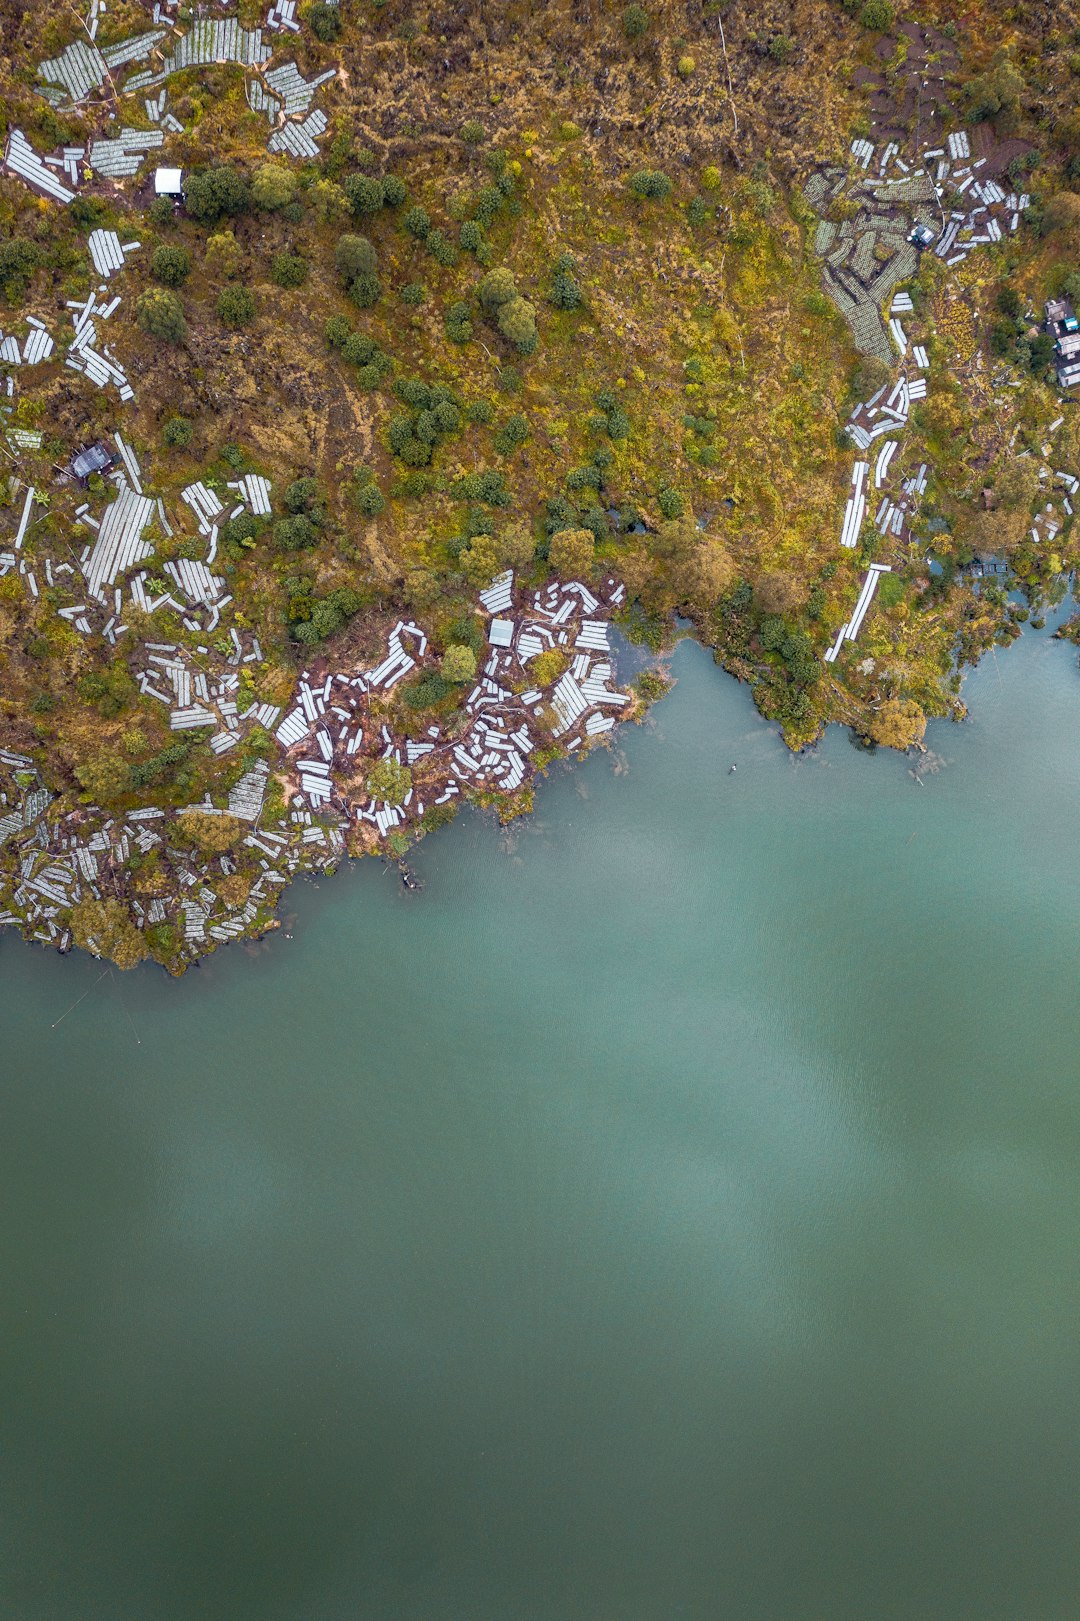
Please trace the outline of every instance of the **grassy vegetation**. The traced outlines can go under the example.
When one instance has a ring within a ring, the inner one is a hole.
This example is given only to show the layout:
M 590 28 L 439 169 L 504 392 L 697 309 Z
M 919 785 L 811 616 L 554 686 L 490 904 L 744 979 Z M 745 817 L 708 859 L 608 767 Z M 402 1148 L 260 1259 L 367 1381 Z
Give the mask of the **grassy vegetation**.
M 135 187 L 96 182 L 66 211 L 39 201 L 8 176 L 0 180 L 0 273 L 6 330 L 92 287 L 84 237 L 94 223 L 141 240 L 109 338 L 138 386 L 122 421 L 157 493 L 169 498 L 196 476 L 218 491 L 246 469 L 274 479 L 274 517 L 225 525 L 220 559 L 239 625 L 259 636 L 265 661 L 245 676 L 245 700 L 282 701 L 300 664 L 316 654 L 373 654 L 389 614 L 422 613 L 443 669 L 398 690 L 387 713 L 451 715 L 460 694 L 474 593 L 508 562 L 540 582 L 551 568 L 615 572 L 629 585 L 628 628 L 658 646 L 682 611 L 798 746 L 833 718 L 857 723 L 883 695 L 936 714 L 955 708 L 955 654 L 975 655 L 1002 631 L 1002 606 L 961 589 L 957 568 L 979 550 L 1005 552 L 1036 595 L 1073 559 L 1071 533 L 1047 551 L 1025 544 L 1039 492 L 1007 472 L 1019 447 L 1036 446 L 1054 403 L 1028 314 L 1078 270 L 1078 211 L 1065 201 L 1080 184 L 1080 123 L 1059 94 L 1076 49 L 1063 22 L 968 10 L 962 42 L 973 79 L 964 105 L 1035 141 L 1033 235 L 970 260 L 957 293 L 928 255 L 915 292 L 936 326 L 931 391 L 905 455 L 933 461 L 936 529 L 895 566 L 854 657 L 825 672 L 820 656 L 853 601 L 874 540 L 838 557 L 836 527 L 851 458 L 837 445 L 856 365 L 842 325 L 823 296 L 800 182 L 810 164 L 842 153 L 862 114 L 851 75 L 872 60 L 892 7 L 803 0 L 793 7 L 724 7 L 725 62 L 715 8 L 503 6 L 494 14 L 428 13 L 404 0 L 346 11 L 314 5 L 293 51 L 304 74 L 338 67 L 319 161 L 266 161 L 266 123 L 247 108 L 241 71 L 221 66 L 173 78 L 169 105 L 186 128 L 168 150 L 189 174 L 187 208 L 175 215 Z M 0 709 L 6 736 L 33 749 L 54 785 L 98 804 L 185 803 L 242 775 L 253 746 L 219 760 L 199 737 L 178 742 L 132 682 L 126 652 L 147 630 L 133 614 L 120 651 L 71 630 L 48 589 L 35 601 L 13 575 L 0 582 Z M 21 455 L 24 477 L 51 491 L 53 464 L 120 421 L 115 399 L 73 378 L 58 356 L 19 385 L 12 421 L 44 431 L 42 452 Z M 69 17 L 36 9 L 5 25 L 7 116 L 43 148 L 101 130 L 102 110 L 58 114 L 32 92 L 30 66 L 73 36 Z M 28 545 L 70 533 L 70 496 L 56 490 Z M 198 550 L 194 533 L 156 534 L 150 573 Z M 143 14 L 125 2 L 103 20 L 101 42 L 124 36 Z M 175 614 L 158 613 L 154 636 L 193 643 Z M 927 581 L 923 541 L 947 562 L 942 584 Z M 1000 492 L 993 512 L 978 507 L 984 487 Z M 1020 381 L 1003 403 L 996 372 Z M 949 6 L 923 8 L 951 25 Z

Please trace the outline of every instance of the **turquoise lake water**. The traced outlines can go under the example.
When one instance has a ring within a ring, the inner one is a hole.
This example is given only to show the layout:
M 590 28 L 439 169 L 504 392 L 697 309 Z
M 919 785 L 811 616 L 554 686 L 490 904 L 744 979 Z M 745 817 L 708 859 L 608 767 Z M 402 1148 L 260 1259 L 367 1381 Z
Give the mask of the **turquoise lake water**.
M 969 724 L 930 728 L 943 767 L 920 787 L 896 755 L 863 753 L 836 731 L 808 758 L 792 759 L 737 685 L 688 644 L 675 657 L 678 686 L 645 726 L 541 788 L 536 816 L 508 834 L 470 815 L 417 850 L 420 896 L 371 863 L 289 892 L 290 935 L 222 953 L 179 983 L 0 941 L 0 1612 L 22 1621 L 1073 1621 L 1080 1611 L 1080 840 L 1080 678 L 1074 649 L 1033 632 L 968 678 Z

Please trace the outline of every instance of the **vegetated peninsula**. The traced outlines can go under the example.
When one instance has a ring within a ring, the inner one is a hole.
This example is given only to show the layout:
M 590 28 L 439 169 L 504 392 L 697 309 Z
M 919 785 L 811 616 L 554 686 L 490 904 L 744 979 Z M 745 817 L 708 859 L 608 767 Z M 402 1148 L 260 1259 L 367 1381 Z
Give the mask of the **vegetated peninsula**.
M 469 800 L 509 818 L 529 808 L 536 773 L 601 743 L 664 689 L 658 671 L 620 686 L 611 628 L 662 652 L 681 614 L 798 749 L 836 720 L 884 746 L 916 747 L 929 715 L 960 715 L 960 670 L 1062 588 L 1075 559 L 1071 506 L 1080 473 L 1080 115 L 1080 20 L 1074 7 L 841 0 L 425 5 L 416 0 L 210 5 L 90 0 L 90 8 L 3 8 L 0 201 L 0 921 L 63 950 L 75 944 L 127 966 L 149 955 L 175 972 L 220 943 L 267 929 L 291 874 L 376 850 L 398 858 Z

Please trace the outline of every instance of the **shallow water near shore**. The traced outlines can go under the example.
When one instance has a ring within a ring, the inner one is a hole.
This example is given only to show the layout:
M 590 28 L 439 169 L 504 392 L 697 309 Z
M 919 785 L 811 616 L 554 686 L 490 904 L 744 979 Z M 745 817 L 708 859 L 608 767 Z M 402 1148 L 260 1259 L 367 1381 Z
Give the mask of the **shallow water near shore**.
M 1080 1414 L 1080 908 L 1080 678 L 1074 649 L 1033 632 L 968 677 L 971 722 L 930 728 L 943 768 L 918 786 L 902 758 L 857 750 L 841 731 L 795 760 L 700 648 L 679 647 L 676 691 L 615 747 L 542 785 L 534 818 L 506 833 L 471 815 L 417 849 L 418 896 L 370 862 L 288 892 L 295 923 L 252 953 L 232 947 L 177 984 L 148 968 L 125 977 L 0 938 L 0 1282 L 0 1608 L 20 1621 L 520 1621 L 1063 1620 L 1077 1614 Z

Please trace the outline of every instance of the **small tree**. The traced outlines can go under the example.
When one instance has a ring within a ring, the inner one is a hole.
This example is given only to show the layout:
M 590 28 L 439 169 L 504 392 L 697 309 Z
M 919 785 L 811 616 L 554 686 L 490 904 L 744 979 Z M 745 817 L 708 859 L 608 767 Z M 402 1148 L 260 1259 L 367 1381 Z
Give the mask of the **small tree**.
M 382 288 L 378 277 L 370 273 L 364 273 L 354 278 L 349 287 L 349 297 L 358 308 L 365 309 L 373 307 L 381 296 Z
M 503 566 L 518 569 L 528 566 L 533 560 L 535 552 L 535 544 L 533 535 L 527 524 L 521 521 L 510 523 L 498 538 L 499 560 Z
M 865 729 L 872 740 L 884 746 L 904 750 L 921 741 L 925 732 L 926 720 L 925 715 L 917 703 L 909 699 L 889 699 L 882 703 L 878 709 L 870 715 Z
M 298 255 L 288 253 L 275 255 L 271 267 L 271 278 L 278 286 L 288 289 L 295 288 L 303 284 L 307 277 L 308 271 L 308 262 Z
M 162 432 L 162 440 L 167 447 L 184 448 L 191 443 L 193 435 L 193 426 L 189 419 L 179 415 L 175 415 L 166 420 Z
M 155 338 L 174 343 L 183 341 L 186 331 L 183 309 L 175 294 L 163 288 L 148 288 L 141 293 L 136 303 L 136 317 L 142 329 Z
M 251 196 L 247 182 L 242 174 L 232 167 L 223 165 L 196 173 L 186 180 L 184 200 L 186 209 L 194 218 L 206 221 L 214 221 L 225 215 L 237 215 L 246 211 L 250 204 Z
M 535 351 L 538 340 L 535 318 L 535 307 L 522 297 L 517 296 L 500 305 L 497 318 L 500 331 L 522 353 L 529 354 Z
M 355 215 L 360 218 L 374 215 L 383 207 L 385 199 L 383 182 L 371 176 L 354 175 L 346 178 L 343 184 L 344 192 Z
M 256 314 L 256 303 L 253 293 L 247 288 L 240 285 L 230 285 L 221 290 L 217 302 L 217 312 L 223 323 L 230 328 L 240 328 L 251 324 Z
M 865 0 L 860 13 L 860 20 L 863 26 L 871 30 L 884 33 L 891 29 L 894 21 L 894 8 L 890 0 Z
M 205 260 L 208 270 L 232 279 L 238 274 L 243 262 L 243 252 L 234 234 L 230 231 L 212 234 L 207 242 Z
M 502 305 L 519 296 L 513 274 L 508 267 L 500 266 L 486 273 L 480 282 L 477 290 L 480 302 L 485 311 L 492 315 Z
M 349 282 L 361 274 L 374 274 L 377 267 L 377 256 L 374 247 L 368 238 L 354 233 L 345 233 L 339 239 L 335 249 L 335 266 L 344 279 Z
M 296 181 L 291 171 L 279 164 L 268 162 L 259 166 L 254 175 L 251 190 L 252 199 L 257 207 L 266 211 L 277 211 L 293 201 L 296 195 Z
M 549 562 L 552 570 L 564 578 L 585 578 L 591 572 L 595 555 L 595 539 L 590 531 L 582 528 L 560 530 L 552 536 L 549 545 Z
M 673 183 L 667 175 L 658 170 L 642 169 L 631 175 L 628 182 L 628 189 L 636 199 L 665 200 L 673 191 Z
M 337 40 L 341 31 L 340 6 L 323 3 L 323 0 L 317 0 L 307 10 L 307 20 L 314 34 L 321 42 L 329 44 Z
M 162 244 L 155 249 L 151 259 L 151 272 L 155 279 L 169 287 L 177 287 L 183 283 L 190 271 L 191 265 L 191 255 L 187 248 L 179 245 Z
M 421 240 L 426 239 L 431 229 L 431 222 L 430 215 L 423 207 L 415 206 L 406 213 L 402 222 L 406 230 L 412 235 Z
M 371 797 L 388 805 L 400 805 L 412 787 L 412 774 L 409 768 L 391 757 L 376 761 L 369 769 L 364 783 Z
M 477 658 L 472 648 L 462 644 L 452 644 L 443 656 L 441 663 L 441 673 L 446 680 L 457 685 L 463 685 L 474 680 L 477 672 Z
M 582 304 L 582 292 L 575 274 L 576 262 L 571 254 L 563 254 L 553 268 L 553 278 L 549 301 L 555 308 L 565 311 L 577 310 Z

